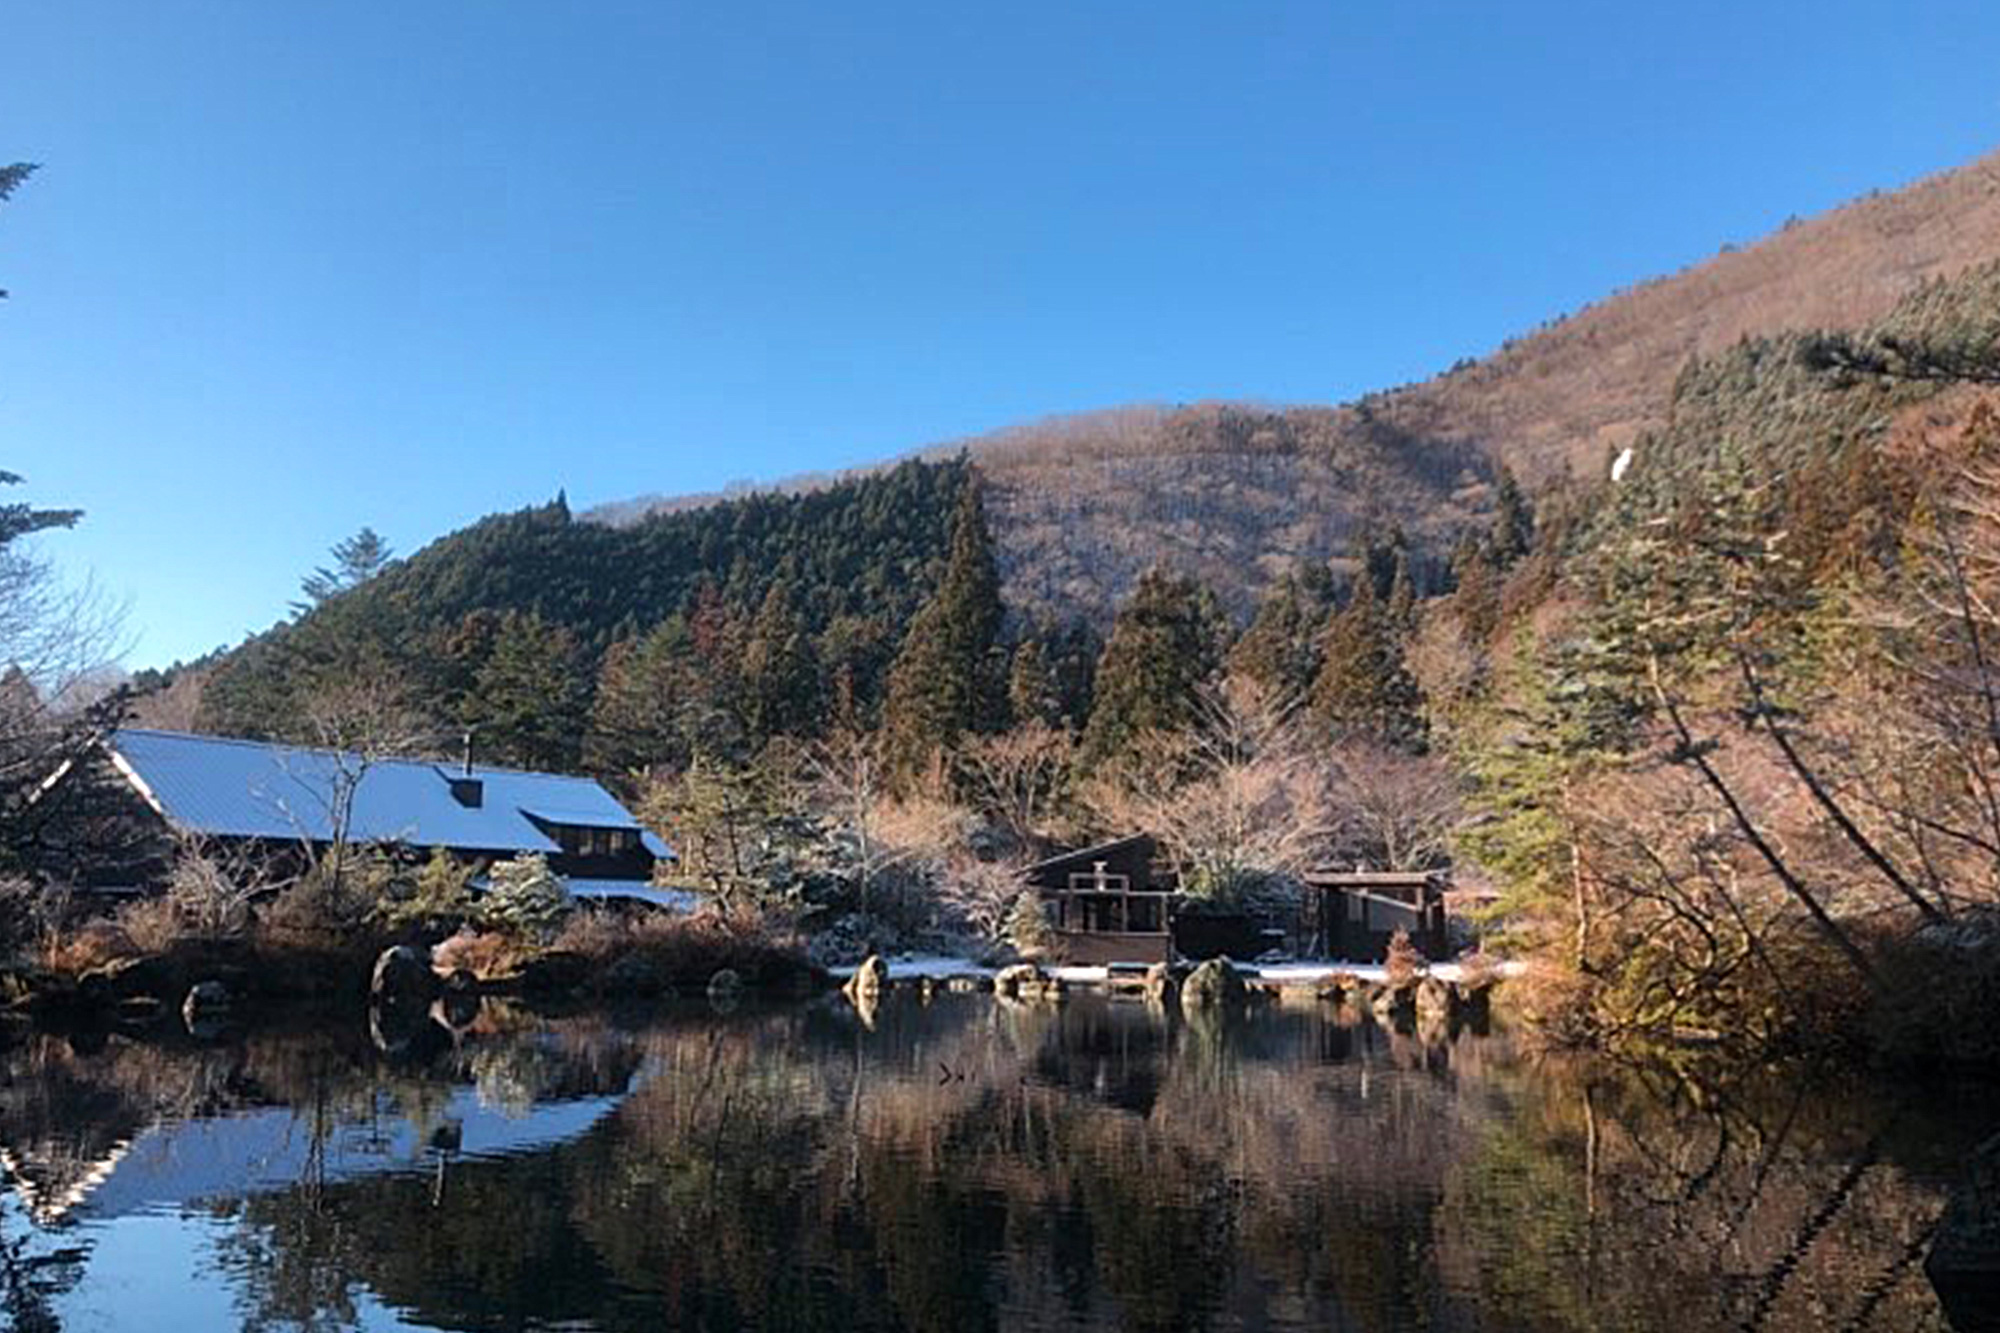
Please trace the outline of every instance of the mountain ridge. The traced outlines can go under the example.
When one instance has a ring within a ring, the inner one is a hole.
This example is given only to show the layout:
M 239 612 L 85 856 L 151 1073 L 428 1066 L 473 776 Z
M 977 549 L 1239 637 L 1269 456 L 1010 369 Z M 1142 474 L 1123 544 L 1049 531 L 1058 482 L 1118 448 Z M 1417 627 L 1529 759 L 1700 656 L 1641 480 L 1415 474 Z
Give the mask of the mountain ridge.
M 1510 468 L 1533 490 L 1568 476 L 1596 477 L 1622 449 L 1666 423 L 1674 383 L 1688 365 L 1748 339 L 1817 330 L 1852 330 L 1878 320 L 1925 282 L 1953 277 L 2000 255 L 2000 150 L 1893 190 L 1873 192 L 1682 269 L 1633 284 L 1423 381 L 1374 392 L 1344 404 L 1271 406 L 1223 400 L 1176 406 L 1138 404 L 1048 418 L 906 451 L 875 465 L 791 478 L 749 491 L 802 492 L 915 459 L 965 454 L 985 476 L 996 545 L 1011 599 L 1036 614 L 1104 616 L 1149 565 L 1165 562 L 1202 576 L 1241 612 L 1267 580 L 1312 563 L 1343 559 L 1365 526 L 1401 526 L 1434 561 L 1488 509 L 1498 468 Z M 599 508 L 584 517 L 618 523 L 731 498 L 639 498 Z

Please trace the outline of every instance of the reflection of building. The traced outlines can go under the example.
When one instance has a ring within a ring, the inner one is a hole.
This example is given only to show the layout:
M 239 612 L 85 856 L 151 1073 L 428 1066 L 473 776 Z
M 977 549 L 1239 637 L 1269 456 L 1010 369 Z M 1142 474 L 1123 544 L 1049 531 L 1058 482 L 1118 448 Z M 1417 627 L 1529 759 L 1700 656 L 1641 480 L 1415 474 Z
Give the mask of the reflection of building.
M 162 875 L 175 836 L 195 836 L 279 869 L 296 866 L 305 847 L 324 847 L 340 837 L 352 843 L 390 846 L 421 856 L 439 848 L 468 861 L 490 861 L 539 852 L 579 895 L 658 897 L 648 886 L 655 862 L 673 854 L 593 779 L 472 765 L 394 758 L 365 759 L 357 754 L 128 727 L 112 734 L 84 773 L 61 774 L 55 785 L 88 780 L 122 806 L 128 822 L 148 836 L 131 841 L 144 852 L 96 873 L 91 886 L 114 891 L 142 889 Z
M 1420 952 L 1434 960 L 1449 956 L 1445 896 L 1449 880 L 1443 872 L 1354 872 L 1316 871 L 1306 874 L 1305 926 L 1310 940 L 1310 954 L 1356 962 L 1382 960 L 1395 931 L 1403 929 Z
M 1039 895 L 1048 921 L 1056 937 L 1056 957 L 1067 963 L 1164 962 L 1171 956 L 1169 901 L 1176 884 L 1172 875 L 1154 867 L 1155 842 L 1151 837 L 1140 835 L 1048 858 L 1029 869 L 1029 882 Z

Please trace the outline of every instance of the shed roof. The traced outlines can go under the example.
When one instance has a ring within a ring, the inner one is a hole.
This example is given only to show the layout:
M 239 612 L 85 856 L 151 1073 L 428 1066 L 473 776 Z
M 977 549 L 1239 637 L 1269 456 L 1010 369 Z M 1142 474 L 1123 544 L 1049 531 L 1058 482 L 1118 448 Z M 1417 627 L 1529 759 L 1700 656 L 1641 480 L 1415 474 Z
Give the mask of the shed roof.
M 1303 882 L 1314 887 L 1351 888 L 1412 886 L 1443 882 L 1448 878 L 1447 872 L 1441 870 L 1419 871 L 1352 871 L 1312 870 L 1301 876 Z
M 420 760 L 380 759 L 361 766 L 356 756 L 334 751 L 128 727 L 114 733 L 108 742 L 114 761 L 159 813 L 180 830 L 212 836 L 329 841 L 333 832 L 333 805 L 344 773 L 359 773 L 347 832 L 350 839 L 501 853 L 559 852 L 561 847 L 526 816 L 531 810 L 549 822 L 639 830 L 655 857 L 672 854 L 593 779 L 477 766 L 470 773 L 483 784 L 481 805 L 469 808 L 453 797 L 451 781 L 466 776 L 461 767 Z
M 1087 863 L 1103 859 L 1143 843 L 1149 855 L 1154 841 L 1148 834 L 1135 834 L 1093 846 L 1057 854 L 1028 867 L 1029 874 L 1060 868 L 1065 864 L 1080 862 Z

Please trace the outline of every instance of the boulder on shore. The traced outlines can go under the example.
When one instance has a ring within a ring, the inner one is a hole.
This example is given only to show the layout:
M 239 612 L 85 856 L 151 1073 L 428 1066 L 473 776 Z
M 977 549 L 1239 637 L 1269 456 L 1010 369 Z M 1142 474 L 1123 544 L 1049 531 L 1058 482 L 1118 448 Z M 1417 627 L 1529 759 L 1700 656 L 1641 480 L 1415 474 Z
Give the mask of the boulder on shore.
M 1002 969 L 993 977 L 995 994 L 1009 998 L 1036 998 L 1059 992 L 1059 987 L 1052 987 L 1051 979 L 1038 967 L 1031 963 L 1018 963 Z
M 1203 962 L 1188 976 L 1181 988 L 1181 1002 L 1184 1009 L 1243 1003 L 1248 997 L 1248 988 L 1242 976 L 1228 959 L 1217 957 Z

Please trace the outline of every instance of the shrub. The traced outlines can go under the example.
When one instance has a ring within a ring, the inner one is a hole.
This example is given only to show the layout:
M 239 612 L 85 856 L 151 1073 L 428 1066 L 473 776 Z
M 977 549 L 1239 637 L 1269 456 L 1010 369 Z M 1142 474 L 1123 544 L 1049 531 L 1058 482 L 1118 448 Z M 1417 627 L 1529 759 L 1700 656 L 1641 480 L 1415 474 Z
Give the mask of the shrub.
M 472 865 L 460 861 L 442 848 L 437 848 L 413 878 L 402 878 L 391 884 L 375 905 L 376 918 L 391 931 L 462 920 L 472 913 L 474 905 L 470 887 L 475 871 Z
M 1039 897 L 1033 889 L 1021 891 L 1013 902 L 1007 921 L 1009 940 L 1020 953 L 1031 956 L 1043 953 L 1052 948 L 1055 942 L 1054 933 Z
M 99 920 L 88 923 L 59 942 L 52 941 L 44 953 L 45 962 L 52 970 L 72 974 L 79 974 L 119 959 L 135 956 L 143 950 L 123 927 L 110 921 Z
M 599 909 L 576 911 L 555 941 L 555 947 L 581 954 L 602 968 L 626 956 L 642 956 L 664 979 L 681 983 L 704 983 L 718 969 L 729 968 L 751 980 L 768 982 L 798 975 L 806 965 L 798 937 L 771 918 L 750 909 L 708 908 L 690 915 L 648 911 L 631 914 Z
M 198 847 L 188 846 L 176 857 L 163 900 L 165 912 L 158 915 L 168 918 L 178 927 L 178 932 L 213 937 L 231 937 L 243 934 L 250 924 L 250 900 L 259 885 L 244 882 L 246 877 L 236 868 L 227 866 Z
M 482 980 L 508 975 L 518 969 L 529 953 L 518 940 L 501 933 L 465 928 L 438 944 L 432 954 L 434 968 L 445 973 L 465 971 Z
M 489 873 L 489 889 L 478 904 L 478 919 L 485 928 L 523 940 L 545 942 L 553 937 L 573 908 L 573 900 L 561 878 L 549 868 L 546 858 L 539 854 L 528 854 L 494 864 Z
M 1423 956 L 1411 941 L 1407 931 L 1399 928 L 1392 935 L 1388 945 L 1385 962 L 1387 981 L 1393 986 L 1401 986 L 1414 981 L 1424 965 Z

